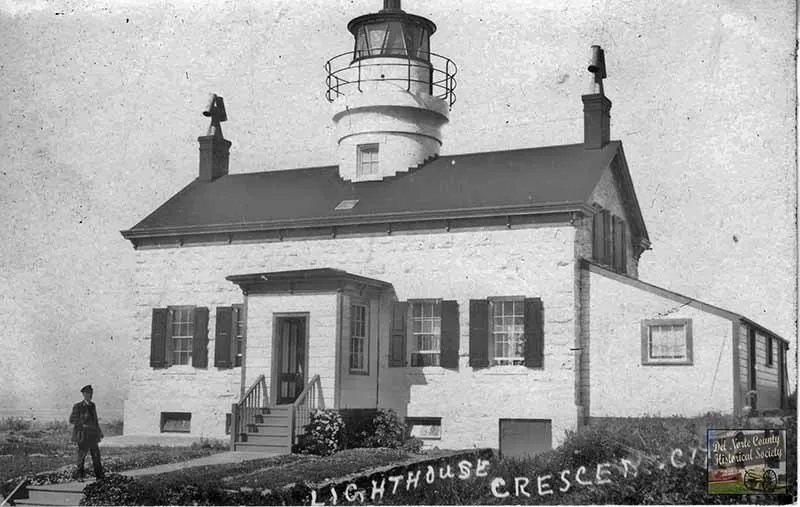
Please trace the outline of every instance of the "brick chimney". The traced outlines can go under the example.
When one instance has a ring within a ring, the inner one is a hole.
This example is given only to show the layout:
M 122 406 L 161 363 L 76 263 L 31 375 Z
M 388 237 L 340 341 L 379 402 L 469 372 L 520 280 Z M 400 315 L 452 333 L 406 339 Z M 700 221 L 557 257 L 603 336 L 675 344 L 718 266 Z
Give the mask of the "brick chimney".
M 606 76 L 604 52 L 600 46 L 594 45 L 592 49 L 592 57 L 588 69 L 592 75 L 590 93 L 582 96 L 584 107 L 584 149 L 600 149 L 610 141 L 610 111 L 612 103 L 604 94 L 603 87 L 603 80 Z
M 228 174 L 229 162 L 229 150 L 232 143 L 223 137 L 220 123 L 228 120 L 227 119 L 223 98 L 211 93 L 206 109 L 202 112 L 204 116 L 211 118 L 211 123 L 208 130 L 207 135 L 198 137 L 200 157 L 199 162 L 199 180 L 209 182 Z

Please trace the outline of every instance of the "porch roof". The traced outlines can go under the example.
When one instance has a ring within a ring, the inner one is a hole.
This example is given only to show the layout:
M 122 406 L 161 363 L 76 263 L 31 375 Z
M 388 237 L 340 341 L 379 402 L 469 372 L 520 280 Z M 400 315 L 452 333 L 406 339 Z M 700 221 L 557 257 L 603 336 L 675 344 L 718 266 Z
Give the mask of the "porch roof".
M 293 292 L 311 290 L 342 290 L 348 288 L 368 288 L 381 290 L 392 287 L 391 283 L 346 272 L 342 270 L 330 268 L 314 268 L 309 269 L 267 272 L 227 276 L 226 279 L 238 285 L 246 293 L 266 293 Z

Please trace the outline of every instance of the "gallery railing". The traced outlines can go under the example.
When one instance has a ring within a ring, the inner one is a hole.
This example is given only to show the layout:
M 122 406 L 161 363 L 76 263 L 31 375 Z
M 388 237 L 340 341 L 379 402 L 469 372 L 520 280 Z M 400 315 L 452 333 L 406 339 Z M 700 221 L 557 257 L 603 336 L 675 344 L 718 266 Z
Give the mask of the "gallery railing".
M 383 55 L 355 58 L 353 50 L 336 56 L 327 61 L 324 67 L 326 72 L 326 98 L 331 103 L 338 97 L 349 93 L 365 91 L 362 85 L 367 83 L 388 82 L 398 83 L 409 91 L 425 88 L 433 96 L 445 101 L 451 109 L 456 100 L 455 89 L 457 85 L 455 77 L 457 70 L 456 63 L 446 57 L 433 53 L 416 52 L 416 56 Z M 392 72 L 379 72 L 388 70 Z

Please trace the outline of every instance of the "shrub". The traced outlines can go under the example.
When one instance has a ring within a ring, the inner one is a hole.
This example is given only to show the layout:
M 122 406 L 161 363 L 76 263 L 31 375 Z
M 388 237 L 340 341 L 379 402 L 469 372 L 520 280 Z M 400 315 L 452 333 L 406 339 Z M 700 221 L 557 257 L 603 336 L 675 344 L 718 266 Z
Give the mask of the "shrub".
M 403 443 L 400 448 L 402 451 L 418 454 L 421 452 L 423 446 L 423 442 L 421 439 L 414 437 L 409 437 Z
M 342 447 L 345 449 L 360 448 L 365 447 L 365 442 L 374 432 L 374 420 L 377 413 L 377 409 L 343 409 L 339 411 L 344 422 Z
M 31 422 L 26 420 L 19 417 L 6 417 L 0 421 L 0 430 L 7 431 L 21 431 L 26 430 L 31 428 L 32 424 Z
M 372 422 L 372 433 L 368 435 L 365 441 L 365 447 L 383 447 L 396 449 L 403 445 L 406 434 L 406 428 L 399 418 L 394 410 L 378 410 Z
M 306 427 L 305 432 L 300 438 L 298 444 L 298 450 L 304 454 L 312 454 L 326 456 L 334 453 L 341 449 L 342 445 L 344 424 L 342 417 L 336 410 L 328 409 L 316 410 L 311 413 L 310 422 Z

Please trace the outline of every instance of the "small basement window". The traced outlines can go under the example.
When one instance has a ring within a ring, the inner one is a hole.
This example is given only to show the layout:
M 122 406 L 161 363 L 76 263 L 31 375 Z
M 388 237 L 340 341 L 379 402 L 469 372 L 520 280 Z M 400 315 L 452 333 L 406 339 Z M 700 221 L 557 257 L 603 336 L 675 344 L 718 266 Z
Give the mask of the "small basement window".
M 179 412 L 161 412 L 161 423 L 160 425 L 162 433 L 189 433 L 190 429 L 191 413 Z
M 406 423 L 409 428 L 411 436 L 416 438 L 432 440 L 441 440 L 441 418 L 435 417 L 406 417 Z
M 379 154 L 379 144 L 375 143 L 371 144 L 366 144 L 358 145 L 358 159 L 356 176 L 358 177 L 369 176 L 378 174 Z

